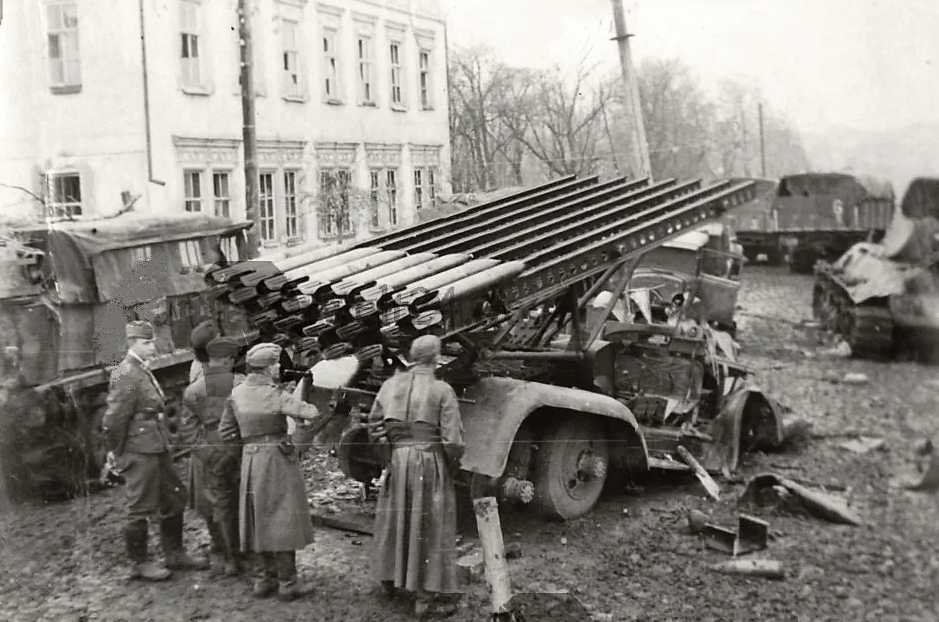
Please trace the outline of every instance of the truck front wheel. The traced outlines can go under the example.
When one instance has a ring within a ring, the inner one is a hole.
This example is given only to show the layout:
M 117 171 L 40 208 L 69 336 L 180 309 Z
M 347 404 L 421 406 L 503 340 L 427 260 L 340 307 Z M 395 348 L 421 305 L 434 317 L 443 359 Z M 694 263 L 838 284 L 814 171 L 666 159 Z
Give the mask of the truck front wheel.
M 608 446 L 602 426 L 592 419 L 567 417 L 555 422 L 539 442 L 535 458 L 534 488 L 535 492 L 534 503 L 542 513 L 551 518 L 565 520 L 576 518 L 589 512 L 598 501 L 606 480 L 609 455 Z

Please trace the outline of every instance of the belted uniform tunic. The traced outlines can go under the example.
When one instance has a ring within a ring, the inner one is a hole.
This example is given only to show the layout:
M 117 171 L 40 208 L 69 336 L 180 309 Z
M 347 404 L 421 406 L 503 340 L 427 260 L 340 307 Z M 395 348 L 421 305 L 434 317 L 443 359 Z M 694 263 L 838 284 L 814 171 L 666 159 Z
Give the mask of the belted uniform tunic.
M 239 503 L 239 521 L 242 551 L 269 552 L 298 550 L 313 542 L 313 529 L 305 487 L 299 463 L 299 451 L 290 444 L 287 429 L 287 416 L 304 417 L 315 425 L 330 415 L 319 413 L 316 407 L 282 391 L 273 380 L 262 374 L 249 373 L 244 381 L 234 388 L 222 415 L 219 432 L 223 442 L 241 441 L 243 446 Z
M 382 420 L 392 447 L 390 466 L 379 496 L 375 521 L 375 569 L 380 581 L 393 582 L 396 587 L 416 592 L 455 593 L 458 589 L 455 563 L 456 553 L 456 515 L 455 474 L 464 450 L 462 425 L 456 394 L 450 385 L 435 378 L 431 367 L 420 366 L 409 371 L 396 374 L 382 385 L 369 416 L 371 422 Z
M 181 432 L 188 445 L 192 447 L 189 480 L 189 503 L 202 517 L 215 522 L 222 522 L 234 517 L 238 507 L 238 496 L 241 462 L 241 447 L 239 443 L 223 443 L 218 430 L 224 408 L 235 385 L 243 381 L 245 377 L 223 368 L 208 365 L 202 368 L 203 374 L 189 385 L 184 393 Z
M 125 492 L 130 518 L 167 517 L 181 513 L 186 505 L 187 491 L 179 476 L 169 449 L 169 432 L 164 422 L 165 397 L 157 380 L 139 357 L 128 351 L 126 356 L 111 373 L 106 408 L 102 424 L 108 448 L 119 458 L 119 467 L 125 479 Z

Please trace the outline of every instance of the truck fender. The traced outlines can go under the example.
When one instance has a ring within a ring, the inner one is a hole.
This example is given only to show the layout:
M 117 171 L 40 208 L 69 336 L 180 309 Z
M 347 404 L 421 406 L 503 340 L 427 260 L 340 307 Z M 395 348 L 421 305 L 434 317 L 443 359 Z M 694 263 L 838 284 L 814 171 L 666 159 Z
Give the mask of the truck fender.
M 626 406 L 609 396 L 574 388 L 562 387 L 510 378 L 492 377 L 480 380 L 463 395 L 475 403 L 460 405 L 466 449 L 461 461 L 461 469 L 493 478 L 499 478 L 505 469 L 513 442 L 520 427 L 527 417 L 540 408 L 548 407 L 592 414 L 625 422 L 627 431 L 625 440 L 630 451 L 631 467 L 643 471 L 648 469 L 648 455 L 645 439 L 633 414 Z
M 785 409 L 776 401 L 759 390 L 750 388 L 741 388 L 733 391 L 725 397 L 723 408 L 711 423 L 707 433 L 715 440 L 707 444 L 702 463 L 705 469 L 709 471 L 721 472 L 725 470 L 732 472 L 737 468 L 741 451 L 759 448 L 772 449 L 778 448 L 786 439 Z

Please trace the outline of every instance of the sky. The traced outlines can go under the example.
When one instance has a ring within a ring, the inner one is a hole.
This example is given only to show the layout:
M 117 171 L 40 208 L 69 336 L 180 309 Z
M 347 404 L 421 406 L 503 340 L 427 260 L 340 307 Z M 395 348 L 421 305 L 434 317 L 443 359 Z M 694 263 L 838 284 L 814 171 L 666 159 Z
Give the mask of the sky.
M 693 68 L 706 87 L 726 76 L 758 83 L 767 105 L 786 115 L 801 132 L 822 133 L 831 128 L 872 131 L 888 131 L 920 123 L 939 124 L 939 0 L 654 0 L 623 0 L 636 65 L 645 57 L 677 57 Z M 447 18 L 449 43 L 455 46 L 482 44 L 493 46 L 509 64 L 532 67 L 573 66 L 582 58 L 618 64 L 618 51 L 611 38 L 613 7 L 611 0 L 440 0 Z

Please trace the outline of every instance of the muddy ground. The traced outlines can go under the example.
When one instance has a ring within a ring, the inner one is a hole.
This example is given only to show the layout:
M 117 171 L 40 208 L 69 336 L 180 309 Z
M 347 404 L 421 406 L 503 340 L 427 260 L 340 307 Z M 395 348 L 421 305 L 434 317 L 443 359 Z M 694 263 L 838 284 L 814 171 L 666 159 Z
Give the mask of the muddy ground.
M 760 385 L 813 423 L 813 435 L 781 453 L 751 455 L 733 480 L 721 479 L 722 502 L 711 501 L 693 477 L 641 482 L 631 490 L 610 490 L 590 516 L 564 524 L 546 523 L 526 513 L 506 508 L 502 516 L 505 539 L 522 544 L 522 557 L 509 563 L 514 590 L 532 593 L 569 592 L 599 620 L 651 621 L 784 621 L 813 622 L 849 620 L 904 622 L 939 620 L 939 495 L 908 492 L 896 486 L 892 480 L 914 468 L 911 444 L 939 430 L 937 367 L 826 358 L 815 334 L 797 324 L 809 317 L 810 277 L 792 275 L 780 268 L 748 268 L 740 301 L 740 340 Z M 57 505 L 19 507 L 0 518 L 0 620 L 22 622 L 37 620 L 178 621 L 407 620 L 406 608 L 381 601 L 368 574 L 369 537 L 321 528 L 316 542 L 300 554 L 301 572 L 320 586 L 316 597 L 293 604 L 251 598 L 247 579 L 210 580 L 207 573 L 179 574 L 167 583 L 152 585 L 126 583 L 121 539 L 120 489 Z M 769 471 L 826 487 L 864 518 L 863 527 L 835 525 L 810 517 L 761 510 L 754 513 L 769 522 L 773 536 L 768 549 L 752 556 L 781 561 L 787 570 L 784 580 L 751 579 L 714 573 L 709 567 L 727 558 L 687 531 L 685 512 L 698 508 L 728 527 L 735 525 L 735 500 L 748 476 Z M 335 471 L 335 462 L 322 453 L 309 461 L 311 502 L 316 511 L 337 516 L 368 515 L 370 504 L 359 501 L 356 488 Z M 483 582 L 471 582 L 454 621 L 486 620 L 486 589 Z M 208 537 L 196 518 L 187 514 L 187 542 L 190 548 L 207 554 Z M 839 447 L 856 434 L 885 440 L 882 448 L 861 454 Z M 825 371 L 864 373 L 871 382 L 856 386 L 822 380 Z M 527 619 L 563 619 L 544 615 Z M 550 598 L 534 599 L 543 606 Z

